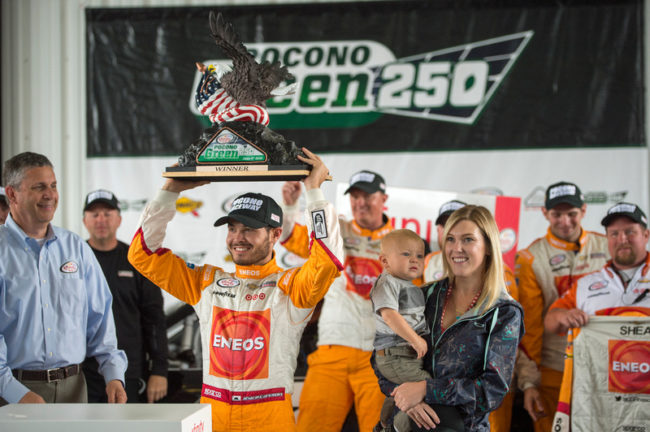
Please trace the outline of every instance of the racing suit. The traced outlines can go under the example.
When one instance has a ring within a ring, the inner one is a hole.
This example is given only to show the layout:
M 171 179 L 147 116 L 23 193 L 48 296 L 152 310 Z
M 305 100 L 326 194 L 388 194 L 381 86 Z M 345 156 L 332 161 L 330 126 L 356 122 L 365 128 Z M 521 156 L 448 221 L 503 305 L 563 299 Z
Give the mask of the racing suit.
M 336 279 L 325 297 L 318 323 L 318 349 L 308 356 L 308 369 L 300 399 L 298 423 L 298 431 L 340 431 L 347 414 L 354 403 L 360 431 L 370 431 L 379 420 L 380 411 L 384 398 L 370 363 L 375 333 L 374 313 L 369 295 L 375 281 L 382 271 L 378 258 L 380 253 L 380 239 L 394 228 L 384 215 L 384 225 L 373 231 L 361 228 L 355 221 L 346 221 L 342 216 L 339 220 L 345 251 L 345 274 Z M 307 241 L 306 228 L 298 223 L 298 206 L 286 207 L 281 242 L 285 248 L 299 256 L 305 256 Z
M 423 278 L 423 282 L 427 283 L 442 279 L 444 276 L 444 272 L 442 255 L 442 251 L 435 251 L 426 255 L 424 265 Z
M 546 415 L 535 423 L 535 432 L 551 431 L 552 415 L 557 405 L 562 377 L 566 337 L 544 332 L 543 319 L 550 305 L 584 275 L 600 269 L 606 264 L 608 257 L 607 240 L 603 235 L 583 230 L 577 242 L 573 243 L 562 240 L 552 234 L 550 228 L 545 236 L 536 240 L 527 248 L 516 253 L 515 272 L 519 293 L 519 300 L 525 312 L 524 319 L 526 332 L 521 341 L 516 371 L 519 388 L 523 391 L 531 387 L 538 387 Z
M 612 266 L 611 261 L 601 270 L 585 276 L 578 281 L 570 290 L 552 304 L 549 310 L 558 308 L 567 309 L 580 309 L 590 315 L 629 316 L 650 316 L 650 278 L 648 274 L 650 267 L 650 254 L 647 254 L 645 262 L 637 271 L 626 287 Z M 563 431 L 569 430 L 573 384 L 573 346 L 572 341 L 580 334 L 580 329 L 570 329 L 566 351 L 565 368 L 559 400 L 553 424 L 554 430 Z
M 495 410 L 490 412 L 489 417 L 490 428 L 492 432 L 509 432 L 511 424 L 512 411 L 515 389 L 511 387 L 500 406 Z M 442 251 L 433 251 L 425 257 L 424 274 L 423 273 L 424 283 L 429 283 L 444 278 L 444 273 L 442 255 Z M 514 300 L 518 301 L 518 291 L 513 272 L 508 266 L 504 264 L 504 281 L 508 292 Z
M 291 399 L 299 340 L 312 309 L 325 294 L 331 283 L 340 273 L 343 253 L 336 216 L 332 205 L 325 201 L 320 190 L 310 190 L 308 196 L 308 210 L 322 212 L 329 233 L 328 237 L 313 240 L 309 258 L 303 266 L 286 271 L 277 266 L 275 258 L 263 265 L 237 266 L 233 274 L 211 265 L 195 266 L 184 261 L 162 246 L 167 224 L 174 216 L 177 193 L 161 190 L 155 199 L 147 205 L 141 218 L 141 226 L 136 233 L 129 250 L 129 259 L 135 268 L 157 285 L 181 300 L 193 306 L 199 318 L 203 348 L 203 382 L 201 403 L 211 403 L 213 431 L 287 431 L 296 430 Z

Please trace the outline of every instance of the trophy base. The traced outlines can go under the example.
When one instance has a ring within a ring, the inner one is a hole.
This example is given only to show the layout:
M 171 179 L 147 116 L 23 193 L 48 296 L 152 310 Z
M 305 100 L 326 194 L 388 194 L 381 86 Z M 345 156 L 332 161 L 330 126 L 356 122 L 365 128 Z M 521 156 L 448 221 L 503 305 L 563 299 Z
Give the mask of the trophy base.
M 237 165 L 203 165 L 184 167 L 180 167 L 174 166 L 166 168 L 163 177 L 181 180 L 192 180 L 201 181 L 206 180 L 214 182 L 222 181 L 226 182 L 249 181 L 294 181 L 301 180 L 309 175 L 310 170 L 308 165 L 277 165 L 255 164 L 241 164 Z M 331 176 L 328 176 L 327 180 L 332 180 Z

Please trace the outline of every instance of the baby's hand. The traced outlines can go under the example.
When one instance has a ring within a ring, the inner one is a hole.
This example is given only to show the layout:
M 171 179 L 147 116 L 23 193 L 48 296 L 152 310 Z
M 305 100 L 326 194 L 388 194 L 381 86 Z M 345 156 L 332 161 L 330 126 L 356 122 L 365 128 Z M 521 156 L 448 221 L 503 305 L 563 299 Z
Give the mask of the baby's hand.
M 411 344 L 412 346 L 415 350 L 417 354 L 417 359 L 421 358 L 426 354 L 428 347 L 427 348 L 427 343 L 422 337 L 418 337 L 416 341 L 414 341 L 416 342 Z

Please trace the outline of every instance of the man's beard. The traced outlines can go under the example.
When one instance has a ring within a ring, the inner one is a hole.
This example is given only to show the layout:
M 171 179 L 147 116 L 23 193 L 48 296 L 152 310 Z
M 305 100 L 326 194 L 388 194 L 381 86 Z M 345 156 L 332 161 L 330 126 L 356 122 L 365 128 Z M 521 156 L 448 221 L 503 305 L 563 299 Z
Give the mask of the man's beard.
M 631 266 L 637 263 L 637 256 L 635 252 L 632 248 L 625 248 L 623 254 L 620 254 L 618 249 L 613 258 L 615 264 L 623 266 Z

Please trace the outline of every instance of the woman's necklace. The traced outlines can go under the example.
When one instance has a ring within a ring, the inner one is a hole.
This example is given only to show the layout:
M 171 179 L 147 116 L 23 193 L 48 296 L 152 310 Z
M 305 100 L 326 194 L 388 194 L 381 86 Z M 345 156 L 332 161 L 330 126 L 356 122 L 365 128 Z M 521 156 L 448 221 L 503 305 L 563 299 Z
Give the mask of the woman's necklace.
M 442 312 L 441 317 L 441 332 L 443 332 L 447 329 L 444 326 L 444 320 L 445 314 L 453 286 L 454 283 L 450 284 L 446 294 L 445 301 Z M 472 309 L 475 305 L 483 290 L 479 290 L 477 294 L 476 294 L 467 308 L 463 313 L 463 314 Z M 454 316 L 456 321 L 463 315 L 462 314 Z

